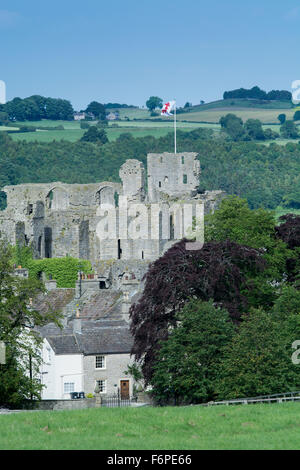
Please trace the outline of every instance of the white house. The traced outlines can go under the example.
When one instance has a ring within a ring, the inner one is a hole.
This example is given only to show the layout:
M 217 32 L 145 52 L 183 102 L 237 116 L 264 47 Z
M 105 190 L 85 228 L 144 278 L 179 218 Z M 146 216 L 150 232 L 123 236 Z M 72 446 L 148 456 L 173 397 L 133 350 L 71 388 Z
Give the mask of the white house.
M 62 329 L 53 324 L 37 328 L 44 339 L 42 350 L 43 364 L 41 368 L 41 382 L 45 386 L 42 393 L 42 399 L 69 399 L 72 392 L 94 393 L 95 387 L 98 382 L 102 396 L 116 394 L 119 388 L 121 398 L 127 398 L 133 395 L 133 379 L 124 373 L 133 360 L 130 354 L 133 342 L 128 323 L 123 316 L 124 307 L 122 299 L 116 302 L 117 294 L 113 296 L 101 291 L 94 295 L 83 311 L 75 318 L 69 319 L 66 326 Z M 104 297 L 107 303 L 103 307 Z

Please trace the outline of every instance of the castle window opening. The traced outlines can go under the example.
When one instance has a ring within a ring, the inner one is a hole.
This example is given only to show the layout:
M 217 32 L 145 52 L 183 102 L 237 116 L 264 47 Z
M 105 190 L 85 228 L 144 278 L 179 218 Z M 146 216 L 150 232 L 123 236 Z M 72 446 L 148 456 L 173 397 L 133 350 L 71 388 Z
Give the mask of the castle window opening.
M 39 236 L 38 241 L 38 252 L 39 256 L 41 256 L 42 244 L 42 236 Z
M 119 207 L 119 194 L 116 192 L 114 193 L 115 207 Z
M 118 259 L 121 259 L 122 254 L 121 243 L 120 239 L 118 239 Z
M 159 181 L 159 187 L 161 187 L 161 181 Z
M 184 156 L 182 156 L 181 159 L 181 163 L 184 164 Z
M 45 258 L 51 258 L 52 256 L 52 229 L 49 227 L 45 227 L 44 232 L 45 254 Z
M 105 281 L 101 281 L 100 280 L 99 285 L 100 290 L 108 288 L 106 286 L 106 282 Z
M 27 215 L 31 215 L 33 212 L 33 204 L 28 204 L 27 209 Z
M 52 206 L 53 196 L 53 191 L 51 190 L 48 195 L 47 198 L 47 206 L 50 210 Z
M 5 210 L 7 207 L 7 196 L 5 192 L 4 191 L 0 191 L 0 211 L 3 210 Z
M 183 184 L 187 184 L 187 176 L 185 173 L 183 176 Z
M 170 216 L 170 238 L 168 239 L 173 240 L 174 238 L 174 218 L 172 213 Z

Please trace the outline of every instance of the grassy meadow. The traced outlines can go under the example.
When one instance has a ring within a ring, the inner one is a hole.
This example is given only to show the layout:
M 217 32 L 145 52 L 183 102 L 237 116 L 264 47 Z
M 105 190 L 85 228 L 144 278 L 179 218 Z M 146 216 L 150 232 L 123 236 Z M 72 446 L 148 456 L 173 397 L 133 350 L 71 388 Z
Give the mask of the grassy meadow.
M 260 102 L 256 100 L 248 100 L 237 99 L 233 100 L 221 100 L 191 107 L 187 112 L 177 114 L 177 128 L 188 131 L 200 127 L 210 128 L 216 131 L 220 131 L 219 119 L 228 113 L 234 113 L 245 121 L 250 118 L 261 120 L 265 128 L 269 127 L 278 132 L 280 127 L 278 119 L 278 115 L 282 113 L 286 114 L 287 119 L 292 119 L 295 111 L 288 102 Z M 165 135 L 173 129 L 173 117 L 168 117 L 161 120 L 161 116 L 151 117 L 149 111 L 144 108 L 130 108 L 123 108 L 119 109 L 120 121 L 110 121 L 106 131 L 110 141 L 115 141 L 123 132 L 129 132 L 135 137 L 153 136 L 157 138 Z M 65 140 L 74 142 L 80 139 L 86 130 L 80 129 L 80 121 L 59 121 L 43 120 L 41 121 L 31 121 L 15 123 L 15 127 L 0 126 L 0 132 L 8 130 L 14 131 L 18 130 L 18 126 L 24 126 L 47 127 L 48 129 L 39 129 L 35 132 L 10 133 L 11 137 L 15 140 L 19 140 L 43 142 L 50 142 L 54 140 Z M 285 145 L 289 140 L 279 139 L 275 141 L 280 145 Z M 57 125 L 61 125 L 65 128 L 61 130 L 54 129 Z M 90 126 L 96 124 L 89 121 Z M 270 145 L 267 141 L 262 144 Z
M 164 450 L 221 449 L 230 450 L 275 449 L 299 449 L 300 403 L 292 403 L 202 407 L 203 406 L 172 407 L 118 408 L 103 408 L 67 411 L 43 411 L 23 412 L 7 415 L 0 415 L 0 450 L 6 450 L 47 450 L 65 450 L 69 449 L 88 450 Z

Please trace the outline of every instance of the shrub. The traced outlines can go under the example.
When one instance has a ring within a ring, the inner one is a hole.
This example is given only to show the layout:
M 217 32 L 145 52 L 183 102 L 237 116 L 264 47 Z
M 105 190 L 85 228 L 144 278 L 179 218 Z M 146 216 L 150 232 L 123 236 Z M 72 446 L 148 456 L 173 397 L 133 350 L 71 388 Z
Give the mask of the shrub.
M 80 123 L 80 128 L 83 129 L 88 129 L 90 126 L 88 122 L 82 121 Z

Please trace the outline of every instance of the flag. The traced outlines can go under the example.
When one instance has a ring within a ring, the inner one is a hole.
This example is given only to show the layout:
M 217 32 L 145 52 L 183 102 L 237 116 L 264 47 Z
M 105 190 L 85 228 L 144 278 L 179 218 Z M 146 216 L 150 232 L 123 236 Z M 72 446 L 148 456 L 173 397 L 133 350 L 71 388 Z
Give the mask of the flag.
M 169 101 L 164 104 L 162 109 L 161 111 L 161 115 L 164 116 L 173 116 L 173 114 L 169 112 L 171 111 L 171 110 L 174 106 L 176 102 L 174 101 Z

